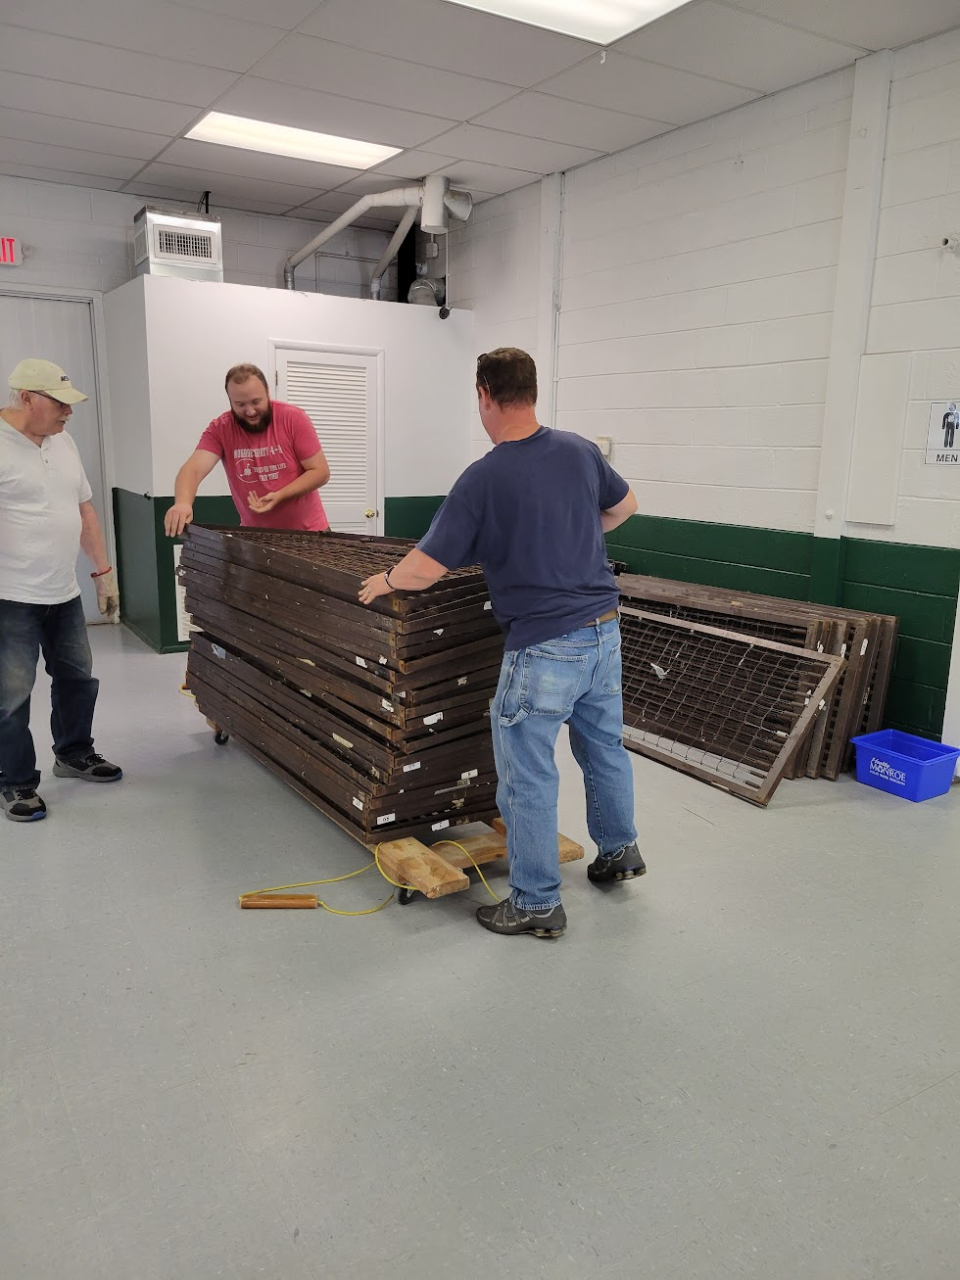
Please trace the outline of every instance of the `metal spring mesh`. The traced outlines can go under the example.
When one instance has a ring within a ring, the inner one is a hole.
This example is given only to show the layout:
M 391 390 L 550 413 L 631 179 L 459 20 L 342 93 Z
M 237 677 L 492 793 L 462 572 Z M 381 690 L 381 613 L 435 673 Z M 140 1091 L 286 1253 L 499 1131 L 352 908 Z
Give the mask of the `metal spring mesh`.
M 623 688 L 625 736 L 630 743 L 652 746 L 680 761 L 705 778 L 722 778 L 750 789 L 759 789 L 781 754 L 789 735 L 807 710 L 829 664 L 804 650 L 784 651 L 735 636 L 693 627 L 682 629 L 663 618 L 624 611 L 622 619 Z

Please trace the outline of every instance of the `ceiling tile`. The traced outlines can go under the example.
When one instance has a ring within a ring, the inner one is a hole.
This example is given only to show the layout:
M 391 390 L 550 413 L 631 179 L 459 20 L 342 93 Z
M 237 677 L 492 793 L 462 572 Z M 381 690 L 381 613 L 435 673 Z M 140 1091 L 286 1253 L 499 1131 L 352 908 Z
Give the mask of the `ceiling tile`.
M 270 0 L 268 14 L 262 0 L 167 0 L 172 6 L 206 13 L 233 20 L 238 18 L 252 22 L 262 23 L 265 17 L 269 18 L 269 25 L 291 31 L 317 9 L 320 0 Z
M 176 58 L 188 51 L 191 61 L 238 72 L 246 71 L 283 37 L 281 28 L 236 19 L 226 23 L 221 17 L 196 10 L 188 10 L 164 0 L 97 0 L 96 4 L 74 0 L 4 0 L 3 15 L 5 21 L 18 26 L 92 41 L 117 48 Z
M 157 160 L 162 163 L 192 169 L 211 176 L 215 174 L 309 187 L 315 191 L 331 190 L 356 175 L 356 171 L 351 169 L 191 140 L 181 139 L 173 143 Z
M 537 87 L 545 93 L 676 125 L 695 121 L 742 104 L 758 95 L 754 92 L 636 59 L 611 50 L 602 63 L 599 55 Z
M 704 76 L 760 90 L 768 93 L 849 65 L 864 53 L 864 49 L 823 39 L 709 0 L 679 9 L 617 43 L 616 49 L 620 52 Z
M 362 49 L 469 75 L 484 71 L 495 74 L 495 80 L 527 88 L 586 57 L 597 48 L 593 44 L 434 0 L 404 0 L 388 4 L 380 0 L 329 0 L 320 11 L 302 25 L 303 32 Z
M 0 137 L 73 148 L 119 156 L 149 159 L 165 145 L 169 138 L 115 127 L 0 107 Z
M 256 76 L 321 91 L 450 119 L 466 120 L 516 94 L 514 86 L 454 73 L 360 50 L 301 34 L 289 37 L 257 65 Z
M 156 200 L 171 201 L 191 207 L 196 207 L 203 192 L 195 185 L 158 185 L 138 178 L 123 184 L 125 194 L 135 195 L 146 200 Z
M 0 106 L 52 116 L 61 116 L 69 120 L 111 125 L 121 120 L 126 129 L 170 137 L 186 128 L 199 114 L 195 107 L 161 102 L 151 99 L 85 86 L 64 83 L 35 76 L 7 72 L 0 76 Z
M 456 189 L 468 190 L 476 196 L 477 192 L 493 195 L 498 195 L 530 184 L 539 180 L 541 174 L 464 160 L 451 163 L 443 172 L 451 178 L 451 185 Z
M 78 172 L 113 178 L 128 179 L 143 165 L 140 160 L 90 152 L 80 149 L 75 149 L 0 136 L 0 169 L 4 168 L 7 162 L 19 165 L 31 165 L 70 172 Z
M 447 166 L 454 157 L 438 155 L 415 149 L 402 152 L 369 172 L 403 179 L 420 179 Z
M 960 21 L 957 0 L 856 0 L 737 0 L 738 7 L 832 39 L 872 50 L 892 48 L 956 27 Z
M 118 58 L 115 50 L 101 45 L 0 24 L 0 70 L 35 72 L 55 80 L 124 92 L 163 101 L 205 107 L 226 90 L 237 78 L 232 72 L 130 52 Z
M 306 185 L 289 184 L 230 174 L 207 174 L 173 163 L 159 162 L 149 166 L 128 185 L 134 188 L 142 182 L 196 191 L 198 198 L 205 189 L 211 190 L 211 204 L 233 203 L 234 197 L 260 204 L 264 202 L 285 209 L 309 200 L 319 194 L 321 183 L 312 188 Z
M 587 105 L 535 92 L 526 92 L 476 118 L 472 123 L 533 137 L 572 144 L 607 152 L 620 150 L 663 132 L 666 127 L 663 123 Z
M 123 185 L 122 179 L 72 172 L 60 169 L 52 169 L 27 165 L 19 165 L 6 162 L 1 162 L 0 166 L 4 175 L 14 176 L 75 186 L 80 186 L 109 191 L 118 191 Z
M 345 191 L 329 192 L 305 203 L 302 212 L 307 213 L 311 212 L 328 215 L 328 220 L 338 217 L 356 204 L 359 197 Z
M 587 149 L 471 125 L 460 125 L 436 141 L 443 151 L 452 150 L 457 157 L 536 172 L 543 174 L 560 171 L 585 162 L 602 154 L 597 150 Z
M 217 110 L 268 121 L 401 148 L 417 146 L 449 128 L 454 121 L 410 112 L 252 77 L 246 77 L 217 103 Z

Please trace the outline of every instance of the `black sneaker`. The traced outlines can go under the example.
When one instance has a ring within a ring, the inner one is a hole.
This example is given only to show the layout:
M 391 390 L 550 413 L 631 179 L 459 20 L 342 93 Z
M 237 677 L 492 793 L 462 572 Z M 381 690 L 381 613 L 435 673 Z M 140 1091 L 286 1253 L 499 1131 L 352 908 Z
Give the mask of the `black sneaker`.
M 527 933 L 539 938 L 559 938 L 565 930 L 567 921 L 562 905 L 540 912 L 526 911 L 515 906 L 511 899 L 506 899 L 494 905 L 480 907 L 476 913 L 477 920 L 484 927 L 493 932 L 504 935 L 517 935 Z
M 30 788 L 5 789 L 0 794 L 0 802 L 7 818 L 12 821 L 19 822 L 30 822 L 44 819 L 47 814 L 45 803 L 35 790 Z
M 635 842 L 607 856 L 599 856 L 587 867 L 587 876 L 592 883 L 599 884 L 631 879 L 646 874 L 646 867 Z
M 122 779 L 122 768 L 107 761 L 101 755 L 91 752 L 86 756 L 69 762 L 57 758 L 53 770 L 54 775 L 63 778 L 75 778 L 98 783 L 113 782 Z

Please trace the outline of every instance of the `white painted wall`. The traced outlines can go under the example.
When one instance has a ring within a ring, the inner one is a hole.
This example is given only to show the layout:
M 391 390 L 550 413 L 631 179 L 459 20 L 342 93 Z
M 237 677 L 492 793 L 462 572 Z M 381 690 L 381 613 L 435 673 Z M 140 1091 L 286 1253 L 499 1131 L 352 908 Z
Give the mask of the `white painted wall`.
M 128 287 L 115 290 L 104 297 L 104 319 L 107 347 L 106 373 L 109 392 L 112 451 L 112 484 L 142 495 L 153 491 L 153 474 L 149 395 L 144 390 L 148 384 L 147 328 L 142 283 L 136 280 Z
M 960 257 L 939 247 L 944 236 L 960 236 L 960 30 L 906 48 L 895 55 L 891 89 L 877 253 L 867 345 L 874 381 L 883 385 L 887 428 L 896 431 L 897 443 L 885 466 L 895 497 L 888 524 L 853 526 L 850 532 L 870 538 L 955 547 L 960 545 L 960 468 L 924 466 L 924 450 L 931 402 L 960 397 Z
M 270 371 L 271 343 L 305 343 L 384 350 L 386 494 L 390 496 L 445 494 L 467 463 L 471 424 L 476 415 L 474 390 L 475 347 L 472 315 L 459 311 L 443 321 L 434 309 L 271 289 L 147 277 L 130 282 L 107 298 L 108 359 L 112 402 L 148 411 L 151 431 L 151 493 L 172 494 L 176 470 L 195 447 L 208 421 L 227 407 L 222 378 L 231 364 L 248 360 Z M 144 314 L 149 373 L 141 361 L 124 361 L 125 328 L 138 310 Z M 229 491 L 222 469 L 217 467 L 200 492 L 225 494 Z M 130 471 L 118 472 L 118 486 L 144 491 L 125 477 L 141 477 L 139 459 Z
M 133 277 L 132 230 L 134 216 L 148 201 L 142 197 L 0 175 L 0 216 L 5 234 L 19 237 L 25 249 L 22 266 L 5 274 L 13 282 L 105 291 L 113 290 Z M 315 236 L 325 223 L 215 209 L 223 228 L 225 281 L 276 288 L 282 284 L 282 265 L 288 256 Z M 350 297 L 366 296 L 373 267 L 390 237 L 377 230 L 349 229 L 330 242 L 316 266 L 311 258 L 296 271 L 299 288 Z M 395 269 L 387 276 L 385 297 L 395 298 Z

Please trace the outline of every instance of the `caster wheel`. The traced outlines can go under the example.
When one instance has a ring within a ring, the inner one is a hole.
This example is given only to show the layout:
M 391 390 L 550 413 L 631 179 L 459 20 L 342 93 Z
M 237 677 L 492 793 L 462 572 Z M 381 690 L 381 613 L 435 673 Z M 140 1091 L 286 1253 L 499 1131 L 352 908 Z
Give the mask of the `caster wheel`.
M 407 905 L 413 901 L 417 891 L 409 888 L 401 888 L 398 893 L 398 902 L 402 905 Z
M 229 734 L 221 730 L 216 730 L 214 737 L 215 745 L 222 746 L 229 742 Z

